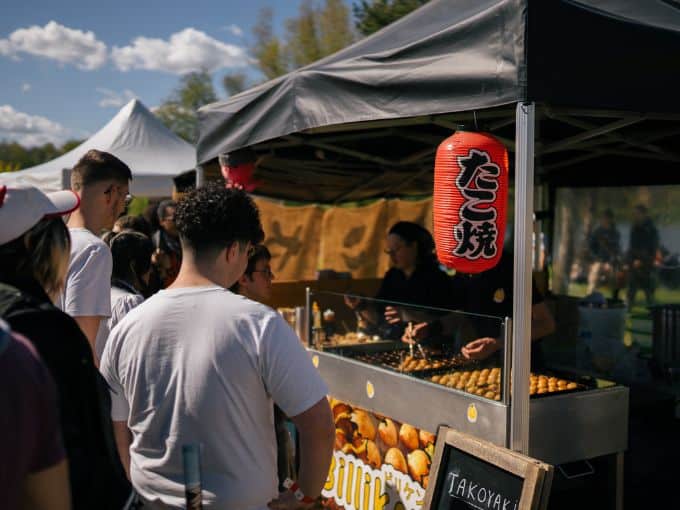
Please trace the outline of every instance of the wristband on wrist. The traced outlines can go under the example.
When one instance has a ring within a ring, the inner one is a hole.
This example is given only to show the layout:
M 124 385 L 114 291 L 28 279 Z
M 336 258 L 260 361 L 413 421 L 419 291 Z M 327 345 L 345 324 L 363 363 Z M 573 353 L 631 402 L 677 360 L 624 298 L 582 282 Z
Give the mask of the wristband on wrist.
M 313 503 L 315 499 L 305 495 L 304 494 L 299 487 L 298 484 L 289 478 L 288 478 L 283 482 L 283 486 L 288 490 L 292 492 L 297 500 L 301 502 L 306 504 Z

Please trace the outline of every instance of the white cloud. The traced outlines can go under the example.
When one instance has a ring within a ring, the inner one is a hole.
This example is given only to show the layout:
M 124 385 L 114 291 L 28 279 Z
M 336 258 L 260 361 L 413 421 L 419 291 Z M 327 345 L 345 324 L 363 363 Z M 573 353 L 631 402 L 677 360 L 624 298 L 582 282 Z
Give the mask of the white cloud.
M 22 54 L 29 54 L 55 60 L 63 64 L 72 64 L 82 70 L 92 70 L 100 67 L 107 61 L 107 48 L 105 44 L 97 39 L 94 32 L 68 28 L 54 21 L 50 21 L 44 27 L 34 26 L 18 29 L 11 33 L 7 39 L 0 39 L 0 54 L 16 59 Z
M 0 139 L 15 141 L 27 147 L 31 146 L 40 145 L 49 142 L 59 145 L 63 144 L 68 138 L 69 130 L 58 123 L 41 116 L 33 115 L 18 111 L 9 105 L 0 105 Z
M 155 38 L 139 37 L 133 40 L 131 45 L 123 47 L 114 47 L 112 51 L 112 58 L 119 69 L 125 71 L 136 69 L 163 71 L 176 74 L 182 74 L 205 69 L 211 72 L 223 68 L 244 66 L 248 64 L 248 60 L 245 50 L 241 47 L 224 43 L 211 37 L 204 33 L 193 28 L 187 28 L 170 36 L 169 40 Z
M 104 88 L 97 88 L 96 91 L 105 96 L 99 101 L 98 105 L 103 108 L 113 107 L 114 108 L 119 108 L 123 106 L 133 99 L 137 98 L 137 96 L 133 91 L 126 89 L 119 93 L 119 92 Z
M 241 37 L 245 34 L 244 33 L 243 29 L 238 26 L 239 25 L 232 24 L 225 27 L 224 28 L 225 30 L 229 32 L 233 35 L 237 37 Z
M 21 89 L 23 93 L 28 93 L 31 89 L 32 87 L 30 83 L 26 83 L 26 82 L 22 84 Z

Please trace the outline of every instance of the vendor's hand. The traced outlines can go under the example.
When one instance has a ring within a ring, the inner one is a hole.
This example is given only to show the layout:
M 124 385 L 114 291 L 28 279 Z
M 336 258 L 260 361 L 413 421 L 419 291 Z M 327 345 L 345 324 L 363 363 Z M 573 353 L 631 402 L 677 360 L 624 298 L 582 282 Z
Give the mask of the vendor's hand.
M 344 301 L 347 306 L 352 310 L 355 310 L 359 305 L 361 301 L 361 299 L 360 298 L 346 295 L 344 297 Z
M 500 344 L 496 339 L 489 337 L 483 337 L 468 343 L 461 350 L 461 352 L 465 358 L 475 360 L 482 360 L 487 358 L 500 349 Z
M 392 324 L 397 324 L 402 322 L 399 311 L 395 308 L 391 306 L 387 306 L 384 313 L 384 317 L 387 323 Z
M 306 510 L 312 508 L 316 502 L 304 503 L 296 499 L 292 491 L 286 491 L 281 493 L 280 493 L 278 497 L 268 503 L 268 507 L 272 510 Z
M 419 342 L 426 339 L 430 336 L 430 327 L 428 322 L 424 322 L 422 323 L 416 324 L 412 327 L 411 331 L 411 335 L 413 339 Z

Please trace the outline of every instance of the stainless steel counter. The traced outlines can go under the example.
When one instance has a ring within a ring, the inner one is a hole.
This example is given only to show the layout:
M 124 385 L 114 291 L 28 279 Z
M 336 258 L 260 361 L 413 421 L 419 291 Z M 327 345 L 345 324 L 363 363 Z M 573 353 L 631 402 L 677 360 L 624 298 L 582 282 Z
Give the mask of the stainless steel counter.
M 509 446 L 510 407 L 504 404 L 392 371 L 369 365 L 326 352 L 311 350 L 311 354 L 333 397 L 423 429 L 433 432 L 442 424 L 502 446 Z M 545 462 L 556 464 L 622 452 L 627 448 L 628 424 L 628 389 L 622 385 L 530 399 L 530 455 Z

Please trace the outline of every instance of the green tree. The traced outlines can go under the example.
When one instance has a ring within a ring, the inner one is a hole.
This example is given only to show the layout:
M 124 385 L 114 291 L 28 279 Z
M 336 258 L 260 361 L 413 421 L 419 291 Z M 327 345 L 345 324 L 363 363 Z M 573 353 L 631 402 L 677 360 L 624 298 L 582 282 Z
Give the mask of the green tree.
M 247 78 L 245 74 L 241 73 L 230 73 L 223 76 L 222 84 L 226 92 L 230 96 L 237 94 L 241 92 L 247 88 Z
M 196 111 L 204 105 L 217 101 L 217 97 L 213 87 L 211 75 L 206 71 L 188 73 L 180 79 L 180 84 L 173 92 L 154 112 L 165 125 L 176 134 L 190 143 L 196 143 L 198 136 L 198 125 Z
M 271 8 L 266 7 L 259 11 L 257 22 L 253 30 L 255 40 L 252 52 L 256 60 L 258 67 L 267 79 L 272 79 L 287 73 L 289 69 L 284 49 L 284 45 L 274 33 L 272 28 L 273 12 Z
M 428 2 L 430 0 L 361 0 L 353 4 L 353 10 L 356 27 L 360 33 L 366 36 L 371 34 L 390 24 Z
M 301 0 L 298 15 L 285 21 L 285 36 L 281 39 L 275 35 L 272 28 L 273 12 L 269 7 L 261 10 L 254 30 L 255 42 L 252 49 L 258 67 L 267 79 L 278 77 L 300 67 L 310 64 L 351 44 L 355 38 L 351 23 L 349 11 L 343 0 Z
M 76 140 L 69 140 L 61 146 L 57 147 L 52 143 L 47 143 L 40 146 L 29 147 L 25 147 L 16 142 L 0 142 L 0 172 L 16 171 L 22 169 L 38 165 L 49 161 L 71 150 L 82 143 L 82 141 Z
M 319 11 L 318 17 L 319 29 L 319 45 L 320 51 L 324 56 L 332 54 L 350 45 L 355 39 L 355 35 L 351 25 L 349 9 L 343 0 L 326 0 L 324 4 Z
M 315 8 L 312 0 L 303 0 L 300 6 L 299 14 L 296 18 L 292 18 L 286 21 L 287 31 L 287 48 L 290 55 L 290 61 L 295 68 L 301 67 L 317 60 L 321 57 L 317 18 L 318 14 Z

